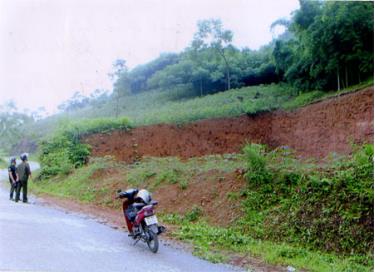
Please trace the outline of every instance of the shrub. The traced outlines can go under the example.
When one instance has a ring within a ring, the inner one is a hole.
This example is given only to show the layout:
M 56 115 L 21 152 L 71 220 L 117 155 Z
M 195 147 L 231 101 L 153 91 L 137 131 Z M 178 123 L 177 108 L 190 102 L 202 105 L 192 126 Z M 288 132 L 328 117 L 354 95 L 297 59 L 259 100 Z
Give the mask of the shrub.
M 246 158 L 247 164 L 247 171 L 245 177 L 248 181 L 250 183 L 260 184 L 269 182 L 271 178 L 271 174 L 266 168 L 266 158 L 264 157 L 265 151 L 265 146 L 257 144 L 246 145 L 243 150 Z
M 202 214 L 203 212 L 201 208 L 197 206 L 194 206 L 191 211 L 186 213 L 184 217 L 184 219 L 185 219 L 190 222 L 197 221 Z
M 249 183 L 244 202 L 245 216 L 242 220 L 241 227 L 244 231 L 251 233 L 253 237 L 307 245 L 321 250 L 338 252 L 348 254 L 371 254 L 373 245 L 373 145 L 365 145 L 356 147 L 352 156 L 327 166 L 317 165 L 313 167 L 311 165 L 305 166 L 296 160 L 292 163 L 290 157 L 286 157 L 280 152 L 266 153 L 264 147 L 257 145 L 247 145 L 244 150 L 248 164 L 245 176 Z
M 83 165 L 87 162 L 91 149 L 89 145 L 80 143 L 82 136 L 93 133 L 104 132 L 120 129 L 129 129 L 130 127 L 129 121 L 125 118 L 114 119 L 112 118 L 102 118 L 98 119 L 84 120 L 77 122 L 66 123 L 62 124 L 60 129 L 51 137 L 42 141 L 40 144 L 40 153 L 41 171 L 40 173 L 41 177 L 46 178 L 60 174 L 69 174 L 73 168 L 79 167 Z

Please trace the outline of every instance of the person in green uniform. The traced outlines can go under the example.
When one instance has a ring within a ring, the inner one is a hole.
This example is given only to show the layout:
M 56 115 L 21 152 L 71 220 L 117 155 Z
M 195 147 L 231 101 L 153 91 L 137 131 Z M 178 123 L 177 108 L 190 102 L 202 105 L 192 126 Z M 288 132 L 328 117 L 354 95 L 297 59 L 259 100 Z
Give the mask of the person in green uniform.
M 13 156 L 10 160 L 10 164 L 8 168 L 8 172 L 10 185 L 10 200 L 13 200 L 13 196 L 15 192 L 16 194 L 17 183 L 16 166 L 16 158 L 14 157 Z
M 25 153 L 20 156 L 22 162 L 17 166 L 17 171 L 16 169 L 17 177 L 18 181 L 19 181 L 16 192 L 16 197 L 15 202 L 18 202 L 20 198 L 20 192 L 22 188 L 23 203 L 27 203 L 28 202 L 27 195 L 27 186 L 28 180 L 31 176 L 31 171 L 29 163 L 27 162 L 28 158 L 27 154 Z

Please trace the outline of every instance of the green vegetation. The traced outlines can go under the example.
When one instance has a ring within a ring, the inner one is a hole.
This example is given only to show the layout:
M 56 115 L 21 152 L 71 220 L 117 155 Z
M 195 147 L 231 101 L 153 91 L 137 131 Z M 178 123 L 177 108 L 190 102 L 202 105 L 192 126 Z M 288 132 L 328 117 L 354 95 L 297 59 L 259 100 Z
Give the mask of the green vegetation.
M 31 140 L 43 135 L 49 135 L 40 144 L 41 179 L 30 186 L 34 191 L 117 208 L 110 195 L 115 189 L 128 186 L 145 187 L 153 191 L 162 186 L 172 186 L 181 190 L 187 190 L 195 176 L 209 173 L 211 179 L 220 179 L 223 173 L 232 173 L 238 169 L 244 169 L 247 188 L 226 194 L 227 199 L 242 203 L 243 216 L 227 228 L 208 225 L 202 207 L 195 206 L 183 215 L 165 214 L 163 220 L 178 227 L 173 234 L 180 239 L 194 243 L 196 254 L 215 262 L 226 261 L 227 251 L 259 257 L 270 263 L 288 265 L 313 271 L 371 271 L 373 267 L 373 145 L 358 146 L 351 157 L 333 158 L 329 163 L 301 162 L 295 159 L 292 150 L 285 148 L 270 151 L 263 145 L 247 145 L 242 153 L 219 156 L 209 156 L 182 161 L 176 158 L 148 158 L 131 165 L 113 162 L 110 158 L 94 159 L 87 165 L 90 147 L 80 142 L 82 136 L 93 133 L 105 133 L 117 129 L 126 130 L 136 126 L 163 123 L 181 124 L 208 118 L 234 117 L 244 114 L 250 115 L 277 109 L 291 110 L 327 98 L 373 85 L 373 2 L 300 1 L 300 9 L 293 13 L 291 20 L 278 20 L 271 26 L 284 25 L 285 33 L 258 50 L 238 49 L 231 44 L 233 33 L 223 27 L 219 20 L 203 20 L 198 23 L 198 28 L 191 45 L 179 54 L 164 54 L 152 61 L 131 70 L 127 69 L 125 60 L 116 60 L 112 68 L 113 94 L 98 90 L 90 99 L 77 93 L 60 107 L 62 113 L 38 122 L 12 112 L 1 113 L 0 147 L 9 153 L 22 137 Z M 109 170 L 114 172 L 103 181 L 97 177 Z M 124 118 L 117 116 L 127 116 L 131 122 Z M 79 120 L 72 123 L 69 119 Z
M 271 24 L 271 28 L 282 25 L 286 31 L 270 43 L 257 50 L 239 49 L 232 44 L 234 33 L 224 27 L 221 21 L 216 19 L 202 20 L 197 23 L 197 30 L 190 44 L 183 52 L 163 54 L 148 63 L 140 65 L 131 70 L 126 67 L 126 61 L 119 59 L 114 62 L 111 77 L 113 81 L 113 92 L 106 90 L 96 90 L 88 97 L 78 93 L 60 105 L 61 114 L 35 122 L 40 119 L 37 112 L 30 115 L 16 113 L 15 105 L 10 104 L 0 108 L 1 117 L 0 136 L 0 148 L 8 153 L 35 152 L 37 140 L 57 129 L 61 120 L 68 119 L 88 119 L 115 116 L 128 116 L 134 125 L 141 125 L 159 123 L 182 123 L 207 118 L 224 117 L 270 110 L 277 108 L 292 109 L 323 97 L 330 91 L 350 88 L 356 84 L 361 84 L 369 78 L 373 78 L 373 2 L 349 1 L 316 1 L 300 0 L 300 8 L 294 12 L 290 20 L 280 19 Z M 242 87 L 275 83 L 287 83 L 287 85 L 247 88 Z M 23 145 L 18 145 L 22 139 Z M 28 150 L 22 150 L 26 145 Z M 196 99 L 202 97 L 207 99 Z
M 328 1 L 324 2 L 316 1 L 300 0 L 300 9 L 296 11 L 290 21 L 280 20 L 276 21 L 273 25 L 284 25 L 292 35 L 289 39 L 277 39 L 273 52 L 277 71 L 282 74 L 284 79 L 300 89 L 305 90 L 322 90 L 341 89 L 360 82 L 373 73 L 373 52 L 374 38 L 366 39 L 373 36 L 373 25 L 374 19 L 372 2 L 356 2 L 352 1 L 338 2 Z
M 70 175 L 65 175 L 62 172 L 59 176 L 51 177 L 46 180 L 46 176 L 43 172 L 43 168 L 38 177 L 35 181 L 30 183 L 30 189 L 35 193 L 47 193 L 54 196 L 75 199 L 84 202 L 92 202 L 97 198 L 99 193 L 105 193 L 110 197 L 111 192 L 106 189 L 103 190 L 102 188 L 96 189 L 95 184 L 95 180 L 91 178 L 95 172 L 104 169 L 108 168 L 110 164 L 110 160 L 104 159 L 96 159 L 86 167 L 78 168 L 73 171 Z
M 227 154 L 225 155 L 213 155 L 181 161 L 177 158 L 172 157 L 162 158 L 146 158 L 141 162 L 130 165 L 113 161 L 110 157 L 100 158 L 93 158 L 88 164 L 83 167 L 75 169 L 68 175 L 61 173 L 53 177 L 45 176 L 42 169 L 36 182 L 31 186 L 35 192 L 42 192 L 61 197 L 73 198 L 82 201 L 86 199 L 98 199 L 97 191 L 89 188 L 110 186 L 110 183 L 103 184 L 102 181 L 91 177 L 96 172 L 108 169 L 116 169 L 114 178 L 117 180 L 113 180 L 109 176 L 110 182 L 116 182 L 119 188 L 132 187 L 147 188 L 152 192 L 161 186 L 171 184 L 179 184 L 180 189 L 187 188 L 192 177 L 215 170 L 220 171 L 216 174 L 211 175 L 213 180 L 223 173 L 229 173 L 245 166 L 245 162 L 242 155 L 238 154 Z M 108 192 L 108 197 L 111 193 L 112 192 Z
M 188 216 L 168 215 L 162 217 L 164 222 L 175 225 L 179 227 L 173 234 L 176 238 L 193 243 L 194 247 L 194 254 L 212 262 L 223 262 L 229 259 L 232 253 L 240 254 L 243 256 L 248 256 L 259 257 L 268 263 L 273 264 L 279 264 L 287 266 L 292 266 L 299 269 L 306 269 L 310 271 L 324 272 L 325 271 L 372 271 L 372 261 L 371 257 L 365 258 L 361 256 L 355 255 L 348 257 L 340 257 L 336 254 L 317 251 L 300 246 L 287 244 L 288 243 L 275 242 L 253 238 L 250 234 L 245 234 L 236 228 L 224 228 L 211 226 L 202 220 L 192 224 Z
M 81 143 L 82 136 L 99 132 L 106 132 L 119 129 L 128 129 L 130 126 L 128 120 L 124 118 L 118 119 L 107 118 L 109 119 L 100 118 L 102 119 L 81 120 L 83 121 L 61 124 L 60 129 L 52 136 L 40 142 L 40 161 L 42 170 L 40 175 L 45 178 L 60 174 L 66 175 L 71 173 L 72 169 L 81 166 L 87 162 L 90 151 L 90 146 L 86 144 Z
M 185 189 L 188 187 L 188 183 L 193 177 L 213 170 L 217 170 L 221 173 L 228 173 L 233 172 L 238 168 L 244 167 L 243 155 L 238 154 L 228 154 L 224 155 L 211 155 L 198 158 L 192 158 L 183 162 L 177 158 L 172 157 L 162 158 L 146 158 L 141 163 L 129 166 L 126 179 L 128 184 L 139 187 L 145 186 L 152 191 L 164 184 L 179 184 L 181 189 Z M 214 174 L 212 178 L 217 177 Z
M 257 145 L 250 145 L 245 148 L 246 157 L 248 161 L 248 171 L 245 176 L 249 183 L 249 190 L 245 192 L 246 198 L 244 203 L 247 216 L 241 222 L 244 228 L 255 237 L 263 239 L 269 239 L 294 243 L 299 243 L 323 250 L 362 254 L 371 254 L 373 243 L 373 204 L 373 145 L 365 145 L 357 150 L 350 160 L 338 160 L 323 168 L 312 165 L 299 166 L 297 162 L 288 155 L 289 149 L 281 149 L 275 152 L 266 153 L 264 147 Z
M 262 85 L 238 89 L 234 89 L 227 91 L 186 100 L 176 100 L 173 92 L 168 93 L 164 92 L 150 92 L 124 97 L 120 99 L 120 105 L 119 114 L 122 116 L 128 116 L 133 126 L 137 126 L 164 123 L 182 124 L 198 120 L 211 118 L 232 117 L 238 116 L 244 114 L 254 114 L 258 112 L 270 111 L 276 109 L 292 110 L 316 101 L 348 92 L 357 90 L 373 84 L 372 80 L 337 92 L 323 92 L 319 91 L 299 94 L 297 90 L 285 84 L 280 84 Z M 102 105 L 100 109 L 89 107 L 69 113 L 71 119 L 78 119 L 89 120 L 89 118 L 98 118 L 101 116 L 111 116 L 113 113 L 113 105 L 110 101 Z M 44 133 L 48 133 L 49 130 L 53 128 L 53 122 L 57 128 L 58 121 L 46 119 L 35 124 L 35 128 Z
M 134 187 L 149 188 L 152 192 L 160 187 L 175 184 L 182 190 L 204 173 L 214 180 L 220 180 L 224 173 L 232 173 L 238 169 L 246 169 L 245 176 L 248 186 L 238 191 L 228 192 L 227 198 L 242 203 L 243 216 L 226 228 L 214 226 L 207 223 L 203 206 L 192 206 L 191 210 L 182 215 L 166 214 L 162 216 L 163 221 L 176 226 L 173 236 L 194 243 L 195 254 L 214 262 L 224 261 L 230 256 L 227 252 L 260 257 L 270 264 L 292 265 L 297 268 L 312 271 L 371 271 L 373 266 L 372 250 L 373 246 L 373 145 L 359 146 L 351 157 L 333 157 L 326 165 L 318 164 L 313 161 L 299 162 L 293 157 L 293 150 L 282 148 L 269 151 L 266 147 L 252 144 L 245 147 L 243 154 L 233 154 L 209 156 L 182 161 L 176 158 L 146 158 L 140 162 L 130 165 L 114 162 L 109 158 L 93 159 L 87 166 L 76 169 L 68 176 L 61 175 L 51 178 L 37 181 L 31 185 L 32 191 L 118 208 L 119 203 L 113 201 L 114 192 L 119 188 Z M 113 174 L 101 176 L 108 171 Z
M 28 141 L 24 139 L 23 140 L 27 125 L 33 123 L 33 118 L 25 114 L 17 112 L 17 107 L 11 102 L 5 105 L 0 105 L 0 155 L 7 154 L 19 154 L 26 151 L 22 151 L 17 148 L 17 145 L 21 140 Z M 35 146 L 31 146 L 31 150 L 35 152 Z
M 190 241 L 195 245 L 195 254 L 215 262 L 220 262 L 226 259 L 224 251 L 228 251 L 258 256 L 270 263 L 289 265 L 311 271 L 372 271 L 373 265 L 373 145 L 360 146 L 350 159 L 343 158 L 332 161 L 329 165 L 324 167 L 311 163 L 301 164 L 293 158 L 291 150 L 281 149 L 267 152 L 265 146 L 249 145 L 244 148 L 247 164 L 247 172 L 245 176 L 249 183 L 249 187 L 241 193 L 245 215 L 236 224 L 228 228 L 213 227 L 207 224 L 203 218 L 196 223 L 190 223 L 200 218 L 194 207 L 186 216 L 174 215 L 163 215 L 163 221 L 180 226 L 174 233 L 177 238 Z M 340 253 L 340 257 L 333 252 Z
M 8 166 L 8 164 L 5 159 L 1 158 L 0 159 L 0 169 L 7 168 Z
M 113 202 L 113 196 L 117 189 L 133 187 L 142 188 L 147 188 L 152 192 L 162 186 L 173 184 L 178 184 L 179 188 L 184 189 L 188 188 L 189 182 L 193 181 L 195 176 L 210 172 L 210 180 L 219 180 L 223 173 L 229 173 L 245 166 L 245 162 L 242 155 L 236 154 L 228 154 L 226 155 L 215 155 L 181 161 L 177 158 L 147 158 L 138 163 L 130 165 L 113 161 L 111 157 L 99 158 L 92 158 L 88 164 L 83 167 L 73 169 L 69 175 L 60 172 L 57 176 L 48 177 L 43 174 L 43 170 L 41 170 L 38 177 L 29 186 L 34 193 L 44 193 L 54 196 L 67 198 L 104 206 L 118 208 L 120 202 Z M 106 170 L 113 174 L 105 175 L 103 179 L 101 173 L 107 173 Z M 218 171 L 215 174 L 211 173 L 212 170 Z
M 307 105 L 316 102 L 322 101 L 322 100 L 341 95 L 348 93 L 365 88 L 371 86 L 373 86 L 373 80 L 371 79 L 359 84 L 357 84 L 339 91 L 326 92 L 320 91 L 314 91 L 303 93 L 302 93 L 286 102 L 282 104 L 282 109 L 287 110 L 293 110 Z
M 280 19 L 274 22 L 270 28 L 280 25 L 285 28 L 285 32 L 269 44 L 254 52 L 246 48 L 241 50 L 232 45 L 233 32 L 224 28 L 220 20 L 213 19 L 198 21 L 197 30 L 189 47 L 179 54 L 164 54 L 151 62 L 140 66 L 130 71 L 126 68 L 126 63 L 123 59 L 115 61 L 115 82 L 114 87 L 115 99 L 130 93 L 134 94 L 154 90 L 162 90 L 167 91 L 181 89 L 180 98 L 210 94 L 239 87 L 285 81 L 303 91 L 342 89 L 361 82 L 365 79 L 373 75 L 373 39 L 367 37 L 373 37 L 373 3 L 349 1 L 343 2 L 327 2 L 300 0 L 300 9 L 294 12 L 290 20 Z
M 271 27 L 279 25 L 285 27 L 285 32 L 275 40 L 257 50 L 239 49 L 232 45 L 233 33 L 225 28 L 219 20 L 203 20 L 198 22 L 197 31 L 190 46 L 180 53 L 163 54 L 148 63 L 136 67 L 129 71 L 124 60 L 115 60 L 111 77 L 113 84 L 113 93 L 103 90 L 96 90 L 89 98 L 77 93 L 70 99 L 61 105 L 62 113 L 28 126 L 26 138 L 34 140 L 44 134 L 48 134 L 56 128 L 59 120 L 67 118 L 93 118 L 127 116 L 134 125 L 144 125 L 158 123 L 182 123 L 207 118 L 232 116 L 277 108 L 292 109 L 326 96 L 326 92 L 351 88 L 357 84 L 361 85 L 369 78 L 373 78 L 373 39 L 367 37 L 373 37 L 373 2 L 340 1 L 326 2 L 300 0 L 300 9 L 295 12 L 289 21 L 282 19 L 275 21 Z M 241 87 L 284 82 L 289 85 L 247 88 Z M 3 145 L 7 147 L 11 138 L 1 137 L 5 141 Z M 277 98 L 272 97 L 273 91 Z M 221 93 L 230 88 L 232 90 Z M 255 93 L 259 99 L 255 100 Z

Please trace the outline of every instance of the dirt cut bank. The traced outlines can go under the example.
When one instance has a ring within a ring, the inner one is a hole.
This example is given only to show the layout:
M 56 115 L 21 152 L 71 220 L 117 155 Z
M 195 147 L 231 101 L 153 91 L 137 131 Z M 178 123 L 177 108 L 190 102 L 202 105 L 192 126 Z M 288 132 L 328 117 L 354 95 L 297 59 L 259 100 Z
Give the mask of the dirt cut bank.
M 272 147 L 283 146 L 288 146 L 294 149 L 300 156 L 322 158 L 332 152 L 343 154 L 351 153 L 351 143 L 373 143 L 373 86 L 360 91 L 343 95 L 312 104 L 292 112 L 278 111 L 251 116 L 246 115 L 235 118 L 208 119 L 180 126 L 163 124 L 140 127 L 127 131 L 117 131 L 110 134 L 96 134 L 87 137 L 84 141 L 93 147 L 93 156 L 100 156 L 111 155 L 122 161 L 132 162 L 144 156 L 153 156 L 157 157 L 174 156 L 185 158 L 214 154 L 234 153 L 239 152 L 245 143 L 250 142 L 263 143 Z

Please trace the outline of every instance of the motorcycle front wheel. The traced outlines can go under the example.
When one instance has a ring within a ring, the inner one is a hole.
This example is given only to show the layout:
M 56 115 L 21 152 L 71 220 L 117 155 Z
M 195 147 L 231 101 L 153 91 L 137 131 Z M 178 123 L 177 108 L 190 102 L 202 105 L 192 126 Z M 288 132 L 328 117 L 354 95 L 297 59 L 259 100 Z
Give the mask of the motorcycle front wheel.
M 149 229 L 148 232 L 148 237 L 147 244 L 151 252 L 156 253 L 158 250 L 159 245 L 158 238 L 157 234 L 153 232 L 153 231 Z

